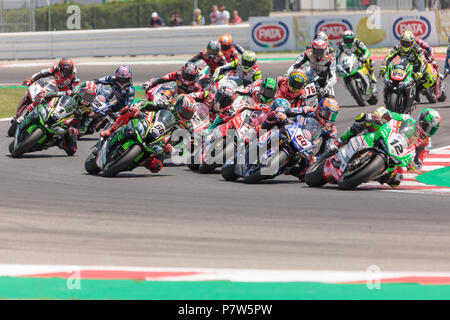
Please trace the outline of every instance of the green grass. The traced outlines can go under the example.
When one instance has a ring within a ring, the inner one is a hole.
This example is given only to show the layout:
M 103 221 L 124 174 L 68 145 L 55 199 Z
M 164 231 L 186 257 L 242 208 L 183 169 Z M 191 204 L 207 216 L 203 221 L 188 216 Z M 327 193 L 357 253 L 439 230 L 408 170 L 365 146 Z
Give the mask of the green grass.
M 25 88 L 0 88 L 0 118 L 7 118 L 12 117 L 15 113 L 17 109 L 19 103 L 26 91 Z
M 13 117 L 17 109 L 19 103 L 26 91 L 25 88 L 0 88 L 0 118 L 8 118 Z M 136 99 L 140 99 L 145 98 L 145 93 L 141 90 L 136 90 Z

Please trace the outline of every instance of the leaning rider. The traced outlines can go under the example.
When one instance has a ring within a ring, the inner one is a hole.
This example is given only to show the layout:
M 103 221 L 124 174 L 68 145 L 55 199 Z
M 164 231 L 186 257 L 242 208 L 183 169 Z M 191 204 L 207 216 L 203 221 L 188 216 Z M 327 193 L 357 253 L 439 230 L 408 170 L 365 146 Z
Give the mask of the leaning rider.
M 343 35 L 343 42 L 339 45 L 336 60 L 340 60 L 339 59 L 342 53 L 349 51 L 357 56 L 360 62 L 364 64 L 369 72 L 371 81 L 374 85 L 376 83 L 376 79 L 374 75 L 373 62 L 370 56 L 370 52 L 363 42 L 357 38 L 355 38 L 354 32 L 350 30 L 346 30 Z M 377 86 L 373 86 L 375 90 Z
M 378 107 L 373 114 L 367 113 L 362 113 L 356 117 L 354 122 L 335 143 L 340 145 L 348 141 L 353 137 L 365 132 L 375 132 L 383 125 L 391 120 L 402 121 L 410 120 L 415 122 L 416 126 L 416 137 L 414 143 L 416 151 L 414 159 L 409 165 L 408 170 L 413 171 L 421 168 L 424 160 L 428 153 L 428 151 L 431 147 L 431 137 L 436 133 L 440 126 L 441 122 L 441 117 L 437 111 L 430 108 L 426 108 L 421 111 L 417 120 L 412 119 L 411 115 L 395 113 L 383 107 Z M 403 179 L 403 170 L 400 166 L 397 170 L 386 176 L 382 177 L 380 183 L 386 183 L 393 187 L 398 187 Z
M 163 110 L 167 110 L 171 112 L 176 120 L 171 127 L 162 132 L 154 128 L 150 129 L 150 138 L 154 141 L 160 138 L 162 134 L 170 133 L 179 128 L 185 129 L 190 127 L 190 121 L 193 117 L 196 103 L 194 99 L 187 95 L 180 95 L 175 99 L 165 102 L 161 102 L 157 104 L 151 101 L 142 100 L 135 104 L 124 108 L 120 111 L 120 115 L 111 128 L 108 129 L 101 132 L 101 137 L 107 139 L 120 127 L 127 124 L 131 118 L 144 117 L 147 122 L 151 123 L 151 116 L 144 112 L 147 112 Z M 155 157 L 150 158 L 148 162 L 144 166 L 153 173 L 159 172 L 163 167 L 163 163 L 166 153 L 170 153 L 172 149 L 171 145 L 168 142 L 165 147 L 164 152 Z

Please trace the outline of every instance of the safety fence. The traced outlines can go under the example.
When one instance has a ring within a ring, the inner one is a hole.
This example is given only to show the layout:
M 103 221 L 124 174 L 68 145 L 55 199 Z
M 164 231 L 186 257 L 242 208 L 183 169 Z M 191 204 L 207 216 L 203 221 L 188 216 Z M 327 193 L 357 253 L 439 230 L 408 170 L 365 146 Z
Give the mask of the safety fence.
M 194 54 L 206 47 L 208 41 L 219 38 L 223 33 L 230 33 L 235 41 L 241 45 L 248 48 L 250 44 L 249 38 L 250 26 L 246 23 L 233 26 L 220 26 L 161 28 L 156 29 L 148 28 L 69 31 L 9 33 L 0 34 L 0 60 L 29 59 L 47 58 L 51 59 L 63 56 L 78 57 L 157 55 L 186 54 Z

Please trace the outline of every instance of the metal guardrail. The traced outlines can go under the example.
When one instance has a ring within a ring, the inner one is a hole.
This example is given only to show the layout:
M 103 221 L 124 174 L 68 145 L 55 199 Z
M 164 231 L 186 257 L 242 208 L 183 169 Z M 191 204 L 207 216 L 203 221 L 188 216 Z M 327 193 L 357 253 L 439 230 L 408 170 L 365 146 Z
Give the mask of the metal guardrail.
M 52 59 L 64 56 L 77 57 L 120 56 L 147 55 L 194 54 L 205 48 L 209 40 L 216 39 L 224 33 L 230 33 L 235 41 L 244 47 L 250 47 L 249 38 L 250 30 L 249 23 L 239 25 L 219 26 L 160 28 L 155 29 L 147 28 L 71 31 L 8 33 L 0 33 L 0 60 L 31 59 L 45 58 Z

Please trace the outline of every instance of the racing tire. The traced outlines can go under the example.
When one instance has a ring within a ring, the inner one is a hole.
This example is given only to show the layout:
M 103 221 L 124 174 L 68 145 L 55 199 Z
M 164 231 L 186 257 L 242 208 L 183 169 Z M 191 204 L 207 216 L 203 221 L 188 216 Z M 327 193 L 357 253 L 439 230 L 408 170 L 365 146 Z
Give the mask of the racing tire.
M 387 109 L 394 112 L 399 113 L 399 111 L 397 105 L 398 99 L 399 97 L 397 93 L 393 92 L 391 92 L 389 98 L 389 102 L 387 106 Z
M 370 105 L 376 105 L 378 102 L 378 96 L 377 94 L 373 94 L 367 101 Z
M 8 137 L 14 137 L 17 127 L 18 124 L 15 119 L 13 119 L 7 133 Z
M 244 183 L 247 184 L 255 184 L 261 181 L 262 180 L 271 178 L 274 175 L 263 175 L 260 171 L 264 168 L 262 167 L 260 168 L 259 168 L 250 175 L 245 177 L 244 179 Z M 280 152 L 271 160 L 274 161 L 278 161 L 279 166 L 280 166 L 286 162 L 288 158 L 288 155 L 284 152 L 280 150 Z
M 352 175 L 347 178 L 344 175 L 339 182 L 338 188 L 342 190 L 350 190 L 355 188 L 361 184 L 370 181 L 371 178 L 376 176 L 385 169 L 385 162 L 382 156 L 378 154 L 366 165 L 356 173 Z
M 131 148 L 111 165 L 107 166 L 104 168 L 102 176 L 106 177 L 113 177 L 117 175 L 117 174 L 130 168 L 133 163 L 134 159 L 143 151 L 139 145 L 133 145 Z
M 442 91 L 440 96 L 439 96 L 437 100 L 440 102 L 445 102 L 446 98 L 446 93 L 443 91 Z
M 322 160 L 314 163 L 308 168 L 308 169 L 305 176 L 305 183 L 309 186 L 314 188 L 318 188 L 321 187 L 327 183 L 325 179 L 323 177 L 323 173 L 324 167 L 326 160 L 326 158 Z
M 348 80 L 348 84 L 350 89 L 351 96 L 352 95 L 359 106 L 365 106 L 366 104 L 362 96 L 361 95 L 356 83 L 355 78 L 354 80 L 353 78 Z
M 235 171 L 236 165 L 234 164 L 230 165 L 223 165 L 221 170 L 221 174 L 224 179 L 228 181 L 234 181 L 238 179 L 239 177 L 239 176 L 235 174 Z
M 437 102 L 436 96 L 435 94 L 430 92 L 430 90 L 424 90 L 423 93 L 427 99 L 429 103 L 433 104 Z
M 21 157 L 24 153 L 30 152 L 33 148 L 44 135 L 44 131 L 40 128 L 36 128 L 33 132 L 23 139 L 25 140 L 21 141 L 13 151 L 12 149 L 11 155 L 13 158 L 17 158 Z
M 97 166 L 96 161 L 96 155 L 95 157 L 94 153 L 91 153 L 89 157 L 86 159 L 85 164 L 85 169 L 87 173 L 92 174 L 97 174 L 102 170 Z
M 203 174 L 209 174 L 213 172 L 216 169 L 218 165 L 214 163 L 215 164 L 211 164 L 201 163 L 203 164 L 199 165 L 198 171 Z

